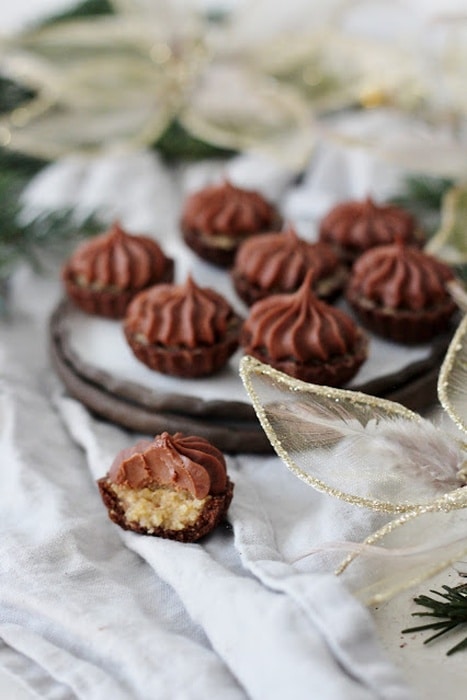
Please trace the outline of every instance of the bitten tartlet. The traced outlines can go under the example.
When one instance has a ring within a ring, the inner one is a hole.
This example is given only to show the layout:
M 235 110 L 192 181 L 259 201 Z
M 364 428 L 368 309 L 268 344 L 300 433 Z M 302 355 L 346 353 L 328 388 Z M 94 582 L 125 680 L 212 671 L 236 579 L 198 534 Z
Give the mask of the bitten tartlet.
M 330 300 L 336 297 L 344 286 L 348 273 L 347 268 L 330 245 L 320 242 L 309 242 L 300 238 L 291 226 L 283 232 L 274 232 L 250 237 L 239 248 L 231 274 L 235 289 L 241 299 L 248 305 L 273 294 L 294 292 L 299 288 L 310 268 L 314 271 L 313 288 L 318 297 Z
M 322 220 L 319 229 L 319 240 L 333 245 L 343 260 L 350 264 L 361 254 L 374 246 L 388 244 L 395 242 L 396 238 L 410 245 L 421 246 L 424 242 L 424 235 L 418 227 L 415 219 L 409 212 L 397 206 L 390 204 L 377 204 L 369 197 L 362 201 L 349 201 L 341 203 L 332 208 Z
M 395 244 L 374 248 L 360 257 L 353 267 L 346 293 L 346 297 L 363 325 L 377 334 L 400 343 L 418 343 L 427 341 L 446 330 L 456 307 L 449 293 L 446 284 L 455 276 L 446 264 L 422 251 L 399 242 Z
M 75 304 L 87 313 L 112 318 L 120 318 L 124 316 L 127 307 L 132 298 L 143 289 L 158 283 L 173 281 L 174 261 L 165 255 L 158 243 L 149 237 L 127 233 L 117 222 L 109 230 L 78 246 L 63 268 L 62 277 L 67 294 Z
M 111 520 L 124 529 L 139 533 L 187 542 L 194 542 L 213 530 L 225 516 L 232 498 L 233 486 L 227 475 L 225 459 L 222 453 L 204 438 L 164 432 L 151 440 L 143 440 L 117 454 L 106 476 L 98 480 L 97 484 Z
M 291 376 L 312 383 L 340 387 L 353 377 L 366 358 L 368 343 L 366 335 L 344 312 L 318 299 L 312 290 L 312 273 L 308 273 L 302 285 L 295 293 L 270 296 L 257 302 L 251 307 L 249 315 L 244 324 L 240 341 L 245 353 Z
M 225 365 L 238 346 L 242 319 L 221 294 L 208 287 L 199 287 L 189 276 L 186 283 L 180 285 L 172 284 L 158 285 L 140 293 L 129 305 L 123 324 L 126 339 L 137 358 L 152 369 L 165 374 L 188 378 L 211 375 Z
M 181 228 L 185 242 L 198 256 L 218 266 L 229 267 L 233 264 L 236 251 L 241 242 L 249 236 L 267 231 L 276 230 L 280 227 L 281 219 L 277 209 L 258 192 L 237 187 L 227 181 L 220 184 L 209 186 L 189 196 L 184 205 L 181 221 Z

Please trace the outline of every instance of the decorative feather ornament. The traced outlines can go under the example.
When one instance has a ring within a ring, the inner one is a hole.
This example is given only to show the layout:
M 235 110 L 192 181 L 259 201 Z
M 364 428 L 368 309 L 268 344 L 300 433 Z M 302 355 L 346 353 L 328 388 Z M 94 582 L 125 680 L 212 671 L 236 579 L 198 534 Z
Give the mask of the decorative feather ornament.
M 386 600 L 401 590 L 419 583 L 467 554 L 467 459 L 467 446 L 400 404 L 357 392 L 310 384 L 290 377 L 251 357 L 242 358 L 240 373 L 261 424 L 277 454 L 294 474 L 315 489 L 359 506 L 392 515 L 384 526 L 368 536 L 363 543 L 342 542 L 326 543 L 322 549 L 339 549 L 347 555 L 336 573 L 345 575 L 355 594 L 368 604 Z M 467 435 L 467 316 L 461 323 L 451 343 L 440 372 L 438 392 L 443 406 L 459 428 Z

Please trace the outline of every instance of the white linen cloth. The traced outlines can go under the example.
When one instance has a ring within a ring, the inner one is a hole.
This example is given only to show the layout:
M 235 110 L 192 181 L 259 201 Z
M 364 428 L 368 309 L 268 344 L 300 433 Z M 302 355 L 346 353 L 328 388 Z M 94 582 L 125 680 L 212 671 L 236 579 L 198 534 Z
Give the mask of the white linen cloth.
M 272 700 L 316 697 L 322 700 L 407 700 L 414 696 L 380 648 L 371 617 L 332 573 L 334 563 L 325 556 L 306 556 L 311 548 L 336 539 L 361 539 L 381 522 L 381 517 L 317 493 L 291 475 L 277 457 L 240 455 L 228 458 L 228 469 L 236 488 L 229 514 L 232 531 L 222 527 L 199 544 L 182 544 L 122 531 L 109 520 L 94 481 L 105 473 L 118 450 L 134 442 L 138 437 L 94 418 L 81 404 L 69 397 L 51 371 L 47 358 L 47 316 L 59 297 L 58 268 L 52 267 L 46 279 L 20 269 L 12 287 L 12 316 L 0 325 L 0 523 L 0 665 L 23 680 L 39 697 L 90 700 L 107 697 L 129 700 L 202 698 Z M 217 174 L 212 165 L 197 165 L 171 179 L 154 156 L 138 154 L 124 161 L 118 156 L 97 162 L 59 163 L 43 173 L 28 194 L 29 205 L 65 202 L 86 209 L 88 195 L 108 219 L 118 216 L 123 224 L 162 233 L 169 248 L 182 191 Z M 281 202 L 292 192 L 288 174 L 258 164 L 257 187 L 272 187 Z M 240 159 L 229 166 L 241 172 L 246 160 Z M 251 185 L 256 162 L 247 160 Z M 140 185 L 131 189 L 125 184 L 137 181 Z

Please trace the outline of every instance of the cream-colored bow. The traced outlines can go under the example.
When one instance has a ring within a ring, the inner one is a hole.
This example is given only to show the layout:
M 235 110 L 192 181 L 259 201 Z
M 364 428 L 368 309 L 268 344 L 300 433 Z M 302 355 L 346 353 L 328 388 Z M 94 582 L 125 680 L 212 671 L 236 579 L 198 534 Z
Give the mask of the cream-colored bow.
M 155 143 L 173 119 L 177 119 L 191 135 L 218 146 L 267 153 L 297 169 L 305 167 L 318 133 L 315 117 L 358 105 L 368 108 L 385 106 L 396 112 L 431 118 L 433 97 L 440 92 L 438 82 L 447 85 L 440 59 L 433 62 L 440 73 L 438 81 L 433 80 L 433 66 L 425 66 L 423 46 L 418 43 L 428 29 L 424 26 L 402 39 L 399 30 L 382 40 L 378 32 L 355 32 L 355 21 L 368 11 L 364 3 L 341 0 L 293 0 L 285 5 L 264 0 L 237 4 L 217 22 L 200 11 L 200 3 L 177 0 L 109 0 L 114 14 L 55 23 L 0 40 L 0 66 L 3 74 L 35 90 L 35 97 L 0 119 L 0 145 L 50 159 L 72 152 L 91 152 L 112 148 L 136 148 Z M 463 54 L 457 52 L 449 66 L 452 109 L 442 121 L 464 114 Z M 407 8 L 402 8 L 398 21 L 408 30 Z M 383 11 L 395 9 L 389 0 L 378 0 Z
M 175 118 L 192 137 L 214 145 L 242 151 L 249 149 L 275 156 L 293 169 L 302 169 L 308 160 L 316 139 L 316 132 L 308 103 L 298 89 L 284 81 L 278 81 L 250 54 L 251 45 L 236 47 L 237 33 L 230 22 L 213 22 L 192 3 L 175 0 L 109 0 L 115 13 L 46 25 L 0 41 L 0 66 L 2 73 L 34 91 L 34 97 L 10 113 L 0 116 L 0 145 L 50 160 L 71 153 L 92 153 L 113 150 L 142 148 L 155 143 Z M 331 86 L 334 94 L 340 89 L 336 82 Z
M 369 605 L 379 602 L 433 575 L 464 556 L 467 547 L 467 445 L 437 428 L 429 421 L 397 403 L 357 392 L 309 384 L 290 377 L 246 355 L 241 362 L 241 376 L 261 424 L 276 452 L 295 475 L 316 489 L 359 506 L 389 514 L 388 522 L 361 543 L 341 542 L 333 545 L 348 554 L 336 573 L 345 574 L 356 595 Z M 464 317 L 450 345 L 439 375 L 438 393 L 442 405 L 463 433 L 467 435 L 467 317 Z

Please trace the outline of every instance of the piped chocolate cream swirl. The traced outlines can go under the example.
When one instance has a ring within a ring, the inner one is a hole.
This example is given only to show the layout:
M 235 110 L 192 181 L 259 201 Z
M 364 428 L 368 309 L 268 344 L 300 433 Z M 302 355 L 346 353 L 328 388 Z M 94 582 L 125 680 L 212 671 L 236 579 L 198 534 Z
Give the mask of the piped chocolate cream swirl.
M 205 498 L 208 494 L 217 495 L 225 491 L 227 480 L 225 459 L 222 453 L 204 438 L 193 436 L 186 436 L 181 433 L 170 434 L 165 432 L 150 440 L 143 440 L 120 452 L 115 458 L 109 470 L 108 477 L 111 482 L 137 489 L 154 486 L 169 486 L 189 491 L 196 498 Z
M 347 262 L 351 262 L 362 253 L 375 246 L 393 243 L 397 238 L 408 244 L 419 246 L 423 243 L 424 237 L 411 213 L 400 207 L 390 204 L 378 204 L 370 196 L 362 201 L 350 201 L 341 203 L 332 208 L 322 220 L 319 229 L 319 236 L 320 240 L 334 245 Z
M 158 243 L 149 237 L 127 233 L 117 222 L 108 231 L 81 244 L 67 262 L 64 267 L 62 276 L 69 296 L 85 311 L 111 317 L 122 317 L 129 302 L 141 290 L 151 285 L 172 280 L 174 265 L 173 261 L 165 255 Z
M 421 250 L 405 245 L 400 240 L 394 244 L 373 248 L 360 257 L 354 265 L 346 292 L 347 299 L 363 323 L 376 333 L 400 342 L 409 343 L 423 342 L 446 330 L 456 307 L 449 293 L 447 283 L 454 278 L 454 274 L 446 264 Z
M 249 305 L 271 294 L 295 292 L 302 283 L 309 269 L 313 270 L 313 287 L 317 295 L 324 298 L 332 298 L 343 288 L 347 275 L 346 267 L 342 264 L 338 255 L 330 245 L 322 242 L 309 242 L 299 237 L 294 229 L 290 226 L 282 232 L 273 232 L 251 237 L 242 243 L 237 253 L 232 273 L 235 288 L 240 297 Z
M 224 365 L 237 348 L 242 320 L 223 296 L 209 287 L 199 287 L 189 276 L 186 283 L 181 285 L 159 285 L 139 294 L 129 306 L 124 322 L 124 332 L 130 345 L 138 359 L 157 371 L 178 376 L 192 377 L 210 374 Z
M 417 249 L 404 245 L 400 240 L 396 244 L 374 248 L 355 262 L 349 287 L 352 294 L 357 293 L 379 305 L 395 309 L 405 309 L 418 310 L 435 306 L 450 299 L 446 284 L 454 277 L 453 272 L 445 263 Z
M 277 229 L 281 220 L 276 208 L 258 192 L 237 187 L 225 180 L 223 183 L 209 186 L 189 196 L 184 205 L 181 220 L 181 227 L 185 242 L 201 257 L 219 266 L 228 267 L 232 264 L 239 244 L 249 236 L 263 232 Z
M 254 304 L 242 330 L 241 343 L 245 353 L 255 356 L 260 360 L 294 377 L 321 384 L 339 385 L 351 378 L 365 359 L 367 354 L 367 341 L 365 335 L 347 314 L 317 298 L 312 289 L 312 272 L 309 272 L 299 290 L 292 294 L 273 295 Z
M 152 440 L 142 440 L 117 454 L 106 476 L 98 480 L 98 487 L 111 519 L 123 528 L 146 534 L 188 542 L 194 542 L 212 530 L 224 517 L 232 499 L 233 485 L 227 475 L 225 458 L 221 452 L 207 440 L 201 437 L 163 432 Z

